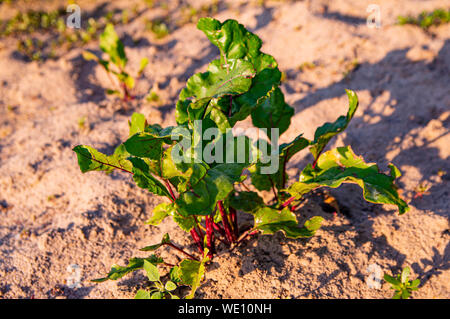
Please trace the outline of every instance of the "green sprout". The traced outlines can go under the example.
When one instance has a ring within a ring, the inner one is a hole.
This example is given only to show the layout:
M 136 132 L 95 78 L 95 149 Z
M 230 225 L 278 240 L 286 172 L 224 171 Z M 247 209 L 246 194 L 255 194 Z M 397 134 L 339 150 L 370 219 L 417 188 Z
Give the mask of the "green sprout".
M 169 296 L 173 299 L 179 299 L 179 297 L 171 293 L 177 288 L 177 284 L 170 280 L 169 280 L 163 285 L 160 279 L 160 275 L 157 267 L 151 263 L 145 260 L 143 266 L 143 267 L 146 272 L 148 278 L 153 284 L 149 291 L 141 289 L 137 292 L 134 298 L 137 299 L 164 299 Z
M 410 267 L 405 267 L 400 274 L 398 274 L 395 278 L 387 274 L 384 274 L 384 280 L 392 285 L 390 289 L 396 290 L 392 299 L 408 299 L 410 296 L 412 291 L 415 291 L 419 289 L 420 280 L 418 279 L 411 281 L 408 280 L 410 273 Z
M 427 31 L 431 26 L 438 26 L 450 22 L 450 10 L 441 9 L 437 9 L 431 12 L 423 11 L 418 17 L 404 16 L 399 16 L 397 19 L 399 25 L 403 25 L 410 24 L 418 26 Z
M 126 66 L 128 61 L 123 44 L 116 32 L 112 24 L 108 24 L 103 32 L 100 36 L 100 49 L 108 56 L 106 60 L 101 59 L 89 51 L 84 51 L 83 56 L 85 60 L 93 60 L 99 63 L 107 73 L 110 80 L 113 84 L 119 83 L 119 87 L 115 89 L 108 89 L 106 93 L 120 96 L 122 100 L 127 101 L 134 99 L 134 97 L 131 92 L 135 85 L 135 78 L 130 75 L 126 70 Z M 136 78 L 140 77 L 148 63 L 148 58 L 141 58 L 140 67 L 138 72 Z M 112 75 L 116 78 L 117 82 L 112 79 Z

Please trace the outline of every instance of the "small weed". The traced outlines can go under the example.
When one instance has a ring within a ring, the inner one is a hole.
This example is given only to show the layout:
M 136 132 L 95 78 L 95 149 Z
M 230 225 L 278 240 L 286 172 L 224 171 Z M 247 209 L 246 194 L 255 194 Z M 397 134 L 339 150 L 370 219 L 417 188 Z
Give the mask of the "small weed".
M 423 11 L 418 17 L 404 16 L 399 16 L 397 19 L 399 25 L 403 25 L 410 24 L 418 26 L 427 31 L 431 26 L 438 26 L 450 22 L 450 10 L 441 9 L 437 9 L 431 12 Z
M 134 99 L 134 97 L 131 92 L 135 85 L 135 78 L 130 75 L 126 70 L 128 59 L 126 55 L 124 46 L 117 34 L 112 24 L 108 24 L 103 32 L 100 36 L 100 48 L 107 56 L 106 60 L 101 59 L 89 51 L 84 51 L 83 54 L 84 59 L 88 61 L 93 60 L 100 64 L 107 73 L 110 80 L 115 86 L 118 82 L 120 86 L 115 89 L 110 89 L 106 90 L 106 94 L 116 95 L 120 96 L 123 101 L 128 101 Z M 140 65 L 136 78 L 140 77 L 148 63 L 148 58 L 141 58 Z M 113 76 L 116 78 L 117 82 L 113 81 Z
M 417 279 L 410 281 L 408 280 L 410 273 L 410 267 L 405 267 L 400 274 L 398 274 L 395 278 L 389 275 L 384 274 L 384 280 L 392 285 L 390 289 L 396 290 L 392 299 L 408 299 L 410 296 L 412 291 L 417 291 L 421 280 Z

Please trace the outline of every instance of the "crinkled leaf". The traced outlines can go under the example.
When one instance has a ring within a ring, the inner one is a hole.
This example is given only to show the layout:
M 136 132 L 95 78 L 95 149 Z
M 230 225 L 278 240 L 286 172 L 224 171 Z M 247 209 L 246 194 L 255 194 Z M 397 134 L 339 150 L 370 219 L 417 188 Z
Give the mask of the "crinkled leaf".
M 262 128 L 267 130 L 267 134 L 270 140 L 272 137 L 272 132 L 271 128 L 277 128 L 279 136 L 287 130 L 290 125 L 290 120 L 294 113 L 294 109 L 285 102 L 283 93 L 279 88 L 275 88 L 272 92 L 269 93 L 269 98 L 265 99 L 251 114 L 253 124 L 258 128 Z
M 259 230 L 264 234 L 273 234 L 278 231 L 282 231 L 287 238 L 305 238 L 313 236 L 320 227 L 323 220 L 323 218 L 319 216 L 313 217 L 305 222 L 303 227 L 299 227 L 297 219 L 294 213 L 289 210 L 289 208 L 284 208 L 283 210 L 279 210 L 268 207 L 263 207 L 254 213 L 255 221 L 255 228 Z
M 165 196 L 170 198 L 170 194 L 166 187 L 157 179 L 151 174 L 151 169 L 149 165 L 142 159 L 135 157 L 129 157 L 128 159 L 132 164 L 133 179 L 140 188 L 146 189 L 150 192 L 161 196 Z
M 391 176 L 380 173 L 377 165 L 373 163 L 365 163 L 362 157 L 357 157 L 349 146 L 347 147 L 340 147 L 326 152 L 319 157 L 316 168 L 309 164 L 300 174 L 299 181 L 290 186 L 287 190 L 291 195 L 300 198 L 305 194 L 314 189 L 323 186 L 335 188 L 339 187 L 343 183 L 354 183 L 360 186 L 363 190 L 363 195 L 366 200 L 373 203 L 384 204 L 393 204 L 398 206 L 400 214 L 406 213 L 409 209 L 407 204 L 398 195 L 397 188 L 394 184 L 395 177 L 399 176 L 397 169 L 391 168 L 391 171 L 397 172 L 394 176 Z
M 178 192 L 182 193 L 189 189 L 193 185 L 203 178 L 209 168 L 207 164 L 193 162 L 192 159 L 180 150 L 180 154 L 176 154 L 178 145 L 174 145 L 164 151 L 162 161 L 162 177 L 171 181 L 177 188 Z
M 284 189 L 287 179 L 286 170 L 286 166 L 289 160 L 297 153 L 310 145 L 310 141 L 305 138 L 301 134 L 292 141 L 293 142 L 283 144 L 279 146 L 278 155 L 278 169 L 276 173 L 272 174 L 263 173 L 262 168 L 274 164 L 270 162 L 266 164 L 260 161 L 250 169 L 251 177 L 253 185 L 259 190 L 269 190 L 272 186 L 276 187 L 280 191 Z M 269 144 L 265 147 L 270 151 Z
M 181 229 L 185 231 L 185 232 L 189 232 L 195 227 L 196 223 L 195 219 L 191 216 L 182 216 L 177 213 L 173 215 L 173 219 Z
M 180 209 L 180 213 L 186 216 L 189 215 L 209 215 L 214 212 L 217 202 L 226 198 L 234 189 L 234 183 L 241 180 L 240 173 L 235 164 L 220 164 L 208 170 L 201 180 L 200 180 L 195 184 L 191 184 L 191 188 L 187 191 L 181 194 L 177 200 L 176 203 Z
M 144 132 L 138 132 L 130 137 L 124 144 L 128 152 L 132 155 L 139 157 L 149 158 L 155 160 L 159 160 L 161 157 L 163 149 L 163 144 L 170 144 L 172 143 L 171 139 L 173 127 L 168 127 L 163 129 L 158 125 L 150 125 L 146 127 Z
M 274 69 L 277 65 L 275 59 L 271 56 L 260 52 L 262 42 L 260 38 L 246 29 L 243 25 L 232 19 L 227 20 L 222 23 L 216 19 L 210 18 L 202 18 L 198 20 L 197 28 L 203 31 L 210 41 L 219 48 L 221 55 L 221 63 L 225 64 L 231 59 L 244 59 L 250 61 L 254 66 L 257 72 L 259 72 L 269 67 Z
M 356 111 L 358 106 L 358 98 L 355 92 L 350 90 L 346 90 L 347 95 L 349 100 L 349 108 L 348 112 L 346 116 L 340 116 L 335 122 L 331 123 L 326 123 L 322 126 L 317 129 L 314 135 L 314 140 L 310 149 L 310 150 L 316 160 L 328 143 L 333 137 L 345 130 Z
M 232 95 L 241 94 L 249 90 L 252 82 L 251 78 L 254 76 L 255 72 L 253 66 L 250 62 L 243 60 L 229 60 L 226 66 L 221 64 L 219 60 L 214 60 L 209 65 L 207 72 L 194 74 L 187 82 L 186 87 L 180 93 L 179 100 L 176 107 L 177 111 L 176 115 L 177 123 L 182 124 L 188 120 L 192 121 L 202 119 L 206 107 L 211 100 L 226 95 Z
M 116 280 L 124 276 L 129 273 L 143 268 L 144 264 L 144 260 L 154 265 L 164 263 L 163 259 L 155 255 L 151 255 L 150 257 L 146 258 L 131 258 L 127 266 L 120 266 L 116 264 L 112 266 L 110 271 L 106 277 L 92 280 L 94 282 L 103 282 L 107 280 Z
M 261 105 L 271 96 L 270 92 L 279 85 L 281 78 L 281 73 L 277 67 L 273 68 L 269 67 L 262 70 L 253 78 L 250 90 L 243 94 L 233 99 L 231 106 L 231 110 L 230 115 L 229 122 L 232 126 L 238 121 L 244 120 L 249 115 L 257 112 L 256 108 Z M 285 112 L 288 112 L 289 108 L 285 107 Z M 280 108 L 281 111 L 284 108 Z
M 90 171 L 104 171 L 109 173 L 115 169 L 119 169 L 124 170 L 130 172 L 132 168 L 131 162 L 127 160 L 128 154 L 123 147 L 118 147 L 115 152 L 115 154 L 109 156 L 104 154 L 89 146 L 83 145 L 79 145 L 73 148 L 73 150 L 77 154 L 78 162 L 80 168 L 83 173 Z
M 254 111 L 255 108 L 268 98 L 268 93 L 279 85 L 281 77 L 281 73 L 278 69 L 276 60 L 271 56 L 260 51 L 262 44 L 261 38 L 248 31 L 245 27 L 234 20 L 227 20 L 222 23 L 215 19 L 211 18 L 201 18 L 197 24 L 197 28 L 203 31 L 211 42 L 219 48 L 220 52 L 220 60 L 222 64 L 227 64 L 230 59 L 243 59 L 251 62 L 256 71 L 250 90 L 233 99 L 231 103 L 227 98 L 221 98 L 219 104 L 224 106 L 223 112 L 228 115 L 230 125 L 233 126 L 238 121 L 243 120 Z

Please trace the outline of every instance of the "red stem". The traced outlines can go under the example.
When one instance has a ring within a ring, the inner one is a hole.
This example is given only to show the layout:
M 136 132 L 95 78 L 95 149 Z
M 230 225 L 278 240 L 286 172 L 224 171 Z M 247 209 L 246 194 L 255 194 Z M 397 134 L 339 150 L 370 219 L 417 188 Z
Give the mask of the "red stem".
M 222 220 L 222 222 L 225 232 L 227 240 L 231 243 L 235 242 L 234 241 L 233 233 L 231 231 L 230 225 L 228 221 L 228 218 L 225 212 L 222 201 L 218 201 L 217 206 L 219 210 Z
M 234 234 L 235 238 L 239 237 L 239 232 L 237 220 L 237 214 L 235 209 L 231 207 L 229 208 L 230 212 L 230 217 L 234 232 Z
M 176 198 L 171 187 L 169 182 L 166 180 L 164 180 L 165 184 L 168 189 L 171 196 L 174 202 L 175 200 L 176 202 Z
M 293 197 L 291 197 L 280 206 L 283 208 L 284 208 L 290 205 L 295 199 L 294 195 Z
M 203 248 L 202 239 L 201 241 L 200 237 L 195 228 L 193 228 L 190 232 L 191 235 L 194 241 L 197 245 L 198 248 L 201 253 L 202 255 L 203 253 Z
M 213 226 L 213 221 L 211 216 L 206 216 L 205 219 L 206 230 L 207 242 L 207 246 L 209 250 L 208 255 L 209 258 L 212 259 L 213 255 L 215 252 L 214 233 Z
M 198 262 L 198 258 L 197 258 L 186 252 L 182 249 L 178 247 L 172 243 L 168 243 L 165 245 L 169 245 L 168 246 L 173 248 L 179 251 L 184 254 L 190 258 L 194 260 L 197 260 Z

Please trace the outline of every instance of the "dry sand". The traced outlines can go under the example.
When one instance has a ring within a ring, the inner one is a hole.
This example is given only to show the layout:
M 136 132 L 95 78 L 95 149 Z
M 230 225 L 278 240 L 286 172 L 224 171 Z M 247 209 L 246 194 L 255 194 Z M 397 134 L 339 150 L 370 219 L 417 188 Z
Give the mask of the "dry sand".
M 433 28 L 427 33 L 417 27 L 395 25 L 397 15 L 417 14 L 426 9 L 449 7 L 450 1 L 388 1 L 337 1 L 268 2 L 266 7 L 234 0 L 228 8 L 221 4 L 217 19 L 236 18 L 264 40 L 263 50 L 276 58 L 287 77 L 282 87 L 288 101 L 296 110 L 290 129 L 283 136 L 282 141 L 290 140 L 301 132 L 311 139 L 316 127 L 345 113 L 348 106 L 344 88 L 356 90 L 360 100 L 360 107 L 346 132 L 333 140 L 331 146 L 350 145 L 368 161 L 375 161 L 385 172 L 390 161 L 403 171 L 399 184 L 412 210 L 402 217 L 390 206 L 379 206 L 364 202 L 359 188 L 349 185 L 330 191 L 339 203 L 342 213 L 334 215 L 323 209 L 321 193 L 312 194 L 297 211 L 300 221 L 315 214 L 325 217 L 324 226 L 310 240 L 287 240 L 280 234 L 254 238 L 230 254 L 224 254 L 213 261 L 196 298 L 389 298 L 393 293 L 385 283 L 381 289 L 369 288 L 366 282 L 369 264 L 377 264 L 386 273 L 399 273 L 404 266 L 411 266 L 413 278 L 421 278 L 421 289 L 413 294 L 413 298 L 450 298 L 449 196 L 450 152 L 450 24 Z M 110 85 L 101 67 L 80 58 L 83 47 L 71 50 L 58 59 L 41 62 L 26 62 L 15 54 L 15 39 L 0 38 L 0 297 L 6 298 L 130 298 L 145 282 L 143 272 L 132 273 L 121 280 L 96 284 L 89 281 L 105 274 L 113 263 L 125 264 L 129 257 L 146 255 L 137 249 L 160 240 L 162 234 L 169 232 L 174 241 L 193 250 L 189 238 L 170 221 L 164 221 L 160 228 L 144 225 L 152 210 L 161 200 L 136 186 L 129 176 L 117 172 L 108 176 L 99 172 L 84 174 L 80 173 L 72 146 L 86 143 L 108 153 L 128 136 L 127 121 L 133 111 L 143 112 L 151 123 L 174 126 L 174 103 L 187 78 L 195 72 L 203 70 L 218 51 L 193 24 L 184 25 L 165 38 L 158 40 L 143 28 L 144 19 L 161 14 L 159 9 L 146 11 L 136 19 L 116 29 L 125 40 L 131 70 L 137 70 L 140 57 L 149 57 L 150 63 L 137 89 L 141 98 L 153 86 L 163 101 L 157 105 L 140 99 L 133 102 L 127 112 L 123 112 L 119 103 L 103 93 Z M 381 5 L 382 28 L 372 30 L 366 26 L 367 7 L 371 2 Z M 292 179 L 312 157 L 301 151 L 288 166 Z M 81 283 L 79 287 L 69 288 L 71 265 L 79 265 Z M 416 195 L 420 183 L 429 187 L 422 197 Z M 345 72 L 356 59 L 358 68 L 346 76 Z M 305 62 L 315 62 L 316 68 L 298 69 Z M 172 252 L 162 250 L 162 257 L 175 261 Z M 1 18 L 10 14 L 10 9 L 0 6 Z M 114 6 L 125 8 L 126 1 L 117 1 Z M 91 43 L 86 47 L 98 51 L 98 43 Z M 83 116 L 86 120 L 83 128 L 77 124 Z M 136 46 L 131 39 L 141 39 Z

